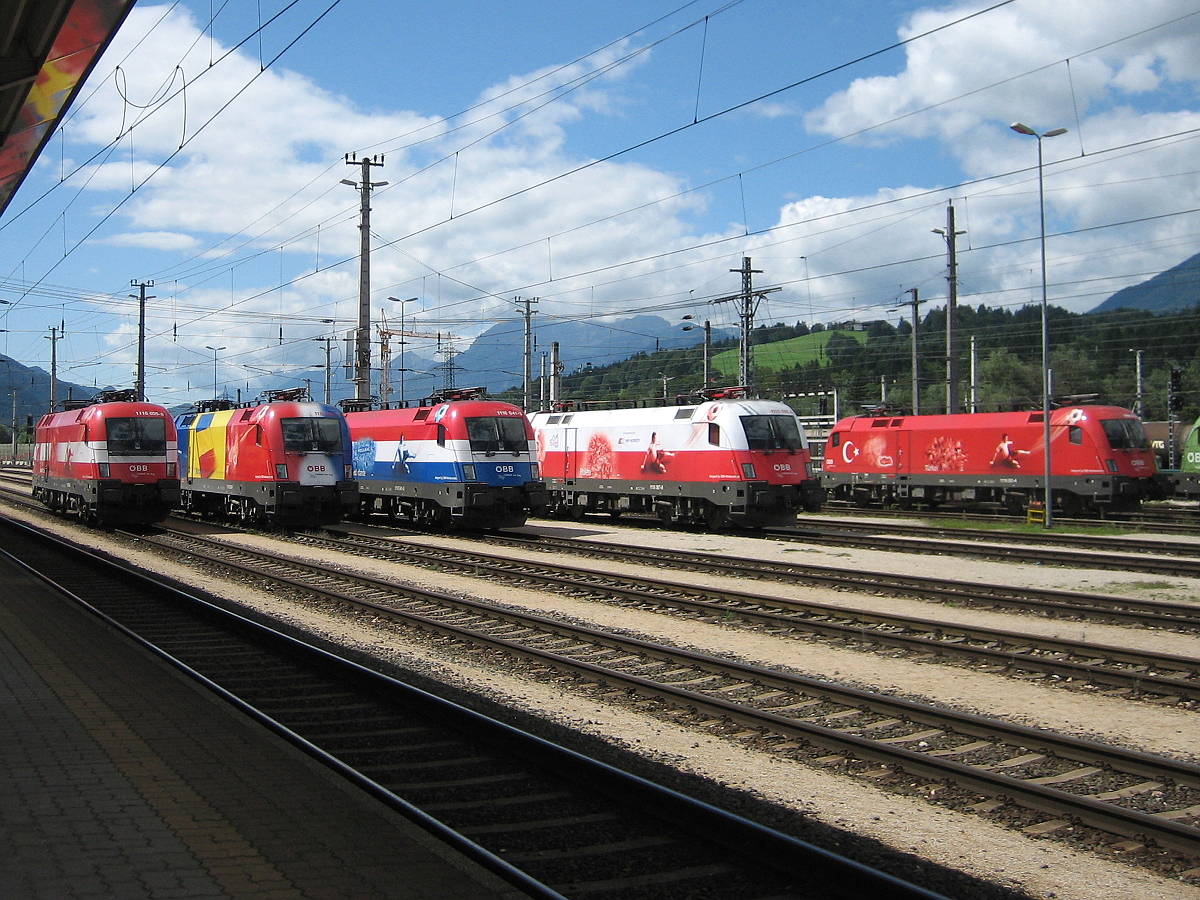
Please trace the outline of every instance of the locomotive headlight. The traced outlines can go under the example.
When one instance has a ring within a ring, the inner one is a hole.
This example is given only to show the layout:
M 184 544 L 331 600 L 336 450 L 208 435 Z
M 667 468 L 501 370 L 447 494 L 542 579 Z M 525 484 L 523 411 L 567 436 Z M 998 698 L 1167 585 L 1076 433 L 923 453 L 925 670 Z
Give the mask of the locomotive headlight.
M 812 479 L 814 476 L 813 466 L 811 462 L 805 463 L 805 477 L 808 479 Z
M 464 480 L 468 481 L 472 481 L 476 480 L 476 472 L 474 464 L 464 464 L 463 467 Z
M 288 477 L 288 468 L 286 463 L 275 463 L 275 472 L 277 480 L 286 480 Z
M 351 464 L 345 464 L 343 468 L 344 468 L 344 479 L 348 481 L 353 480 L 353 468 Z
M 171 478 L 176 476 L 176 463 L 172 462 L 168 462 L 166 465 L 166 477 Z
M 747 479 L 754 479 L 757 477 L 755 467 L 753 463 L 742 463 L 743 476 Z
M 98 463 L 99 473 L 99 477 L 106 478 L 110 477 L 110 463 Z
M 531 480 L 539 480 L 540 476 L 539 468 L 538 464 L 535 463 L 531 465 Z
M 1106 460 L 1107 466 L 1109 472 L 1115 474 L 1119 472 L 1119 468 L 1116 460 L 1112 459 Z

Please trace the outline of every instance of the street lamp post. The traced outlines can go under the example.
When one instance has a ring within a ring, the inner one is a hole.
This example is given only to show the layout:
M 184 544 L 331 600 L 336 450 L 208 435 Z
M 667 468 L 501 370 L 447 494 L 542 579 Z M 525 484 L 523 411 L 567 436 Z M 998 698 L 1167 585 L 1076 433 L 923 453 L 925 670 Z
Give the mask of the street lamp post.
M 705 320 L 703 326 L 704 331 L 703 370 L 703 389 L 706 390 L 710 387 L 710 367 L 711 345 L 711 325 L 709 320 Z M 692 330 L 698 326 L 692 325 L 685 325 L 681 330 L 688 331 Z M 695 317 L 689 314 L 682 317 L 685 320 L 691 320 Z
M 217 355 L 220 350 L 228 349 L 224 346 L 218 347 L 206 346 L 206 349 L 213 350 L 213 400 L 217 399 L 217 386 L 218 380 L 217 375 L 218 359 Z
M 324 343 L 325 356 L 324 389 L 324 402 L 327 406 L 331 401 L 331 351 L 334 338 L 329 336 L 313 338 L 312 340 Z
M 1042 143 L 1044 138 L 1058 136 L 1067 132 L 1067 128 L 1057 128 L 1040 133 L 1018 121 L 1010 126 L 1015 132 L 1037 138 L 1041 271 L 1041 305 L 1044 439 L 1045 446 L 1044 489 L 1044 528 L 1052 528 L 1052 503 L 1053 499 L 1051 483 L 1052 463 L 1051 458 L 1050 385 L 1051 371 L 1050 367 L 1046 259 L 1046 243 L 1043 152 Z

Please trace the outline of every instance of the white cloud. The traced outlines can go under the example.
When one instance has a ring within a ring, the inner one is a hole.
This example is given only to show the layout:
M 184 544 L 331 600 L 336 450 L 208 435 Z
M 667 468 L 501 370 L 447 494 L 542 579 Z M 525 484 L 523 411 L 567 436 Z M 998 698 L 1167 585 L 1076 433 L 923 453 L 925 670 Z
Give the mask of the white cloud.
M 116 235 L 105 240 L 110 244 L 129 247 L 139 247 L 160 250 L 192 251 L 198 248 L 199 244 L 195 237 L 177 232 L 156 231 L 154 232 L 129 232 Z
M 314 349 L 300 342 L 352 322 L 357 310 L 358 192 L 338 182 L 361 174 L 341 158 L 347 151 L 385 156 L 371 179 L 390 182 L 372 194 L 372 282 L 376 296 L 423 296 L 408 312 L 415 324 L 475 334 L 494 316 L 514 317 L 513 295 L 540 296 L 539 315 L 629 312 L 636 298 L 719 296 L 737 288 L 729 269 L 749 254 L 784 288 L 765 309 L 783 320 L 808 317 L 809 300 L 818 319 L 872 318 L 895 306 L 914 284 L 935 304 L 944 289 L 942 227 L 951 196 L 960 210 L 962 283 L 975 302 L 1022 302 L 1036 258 L 1036 145 L 1008 130 L 1011 121 L 1072 130 L 1044 145 L 1052 282 L 1068 285 L 1101 275 L 1167 267 L 1188 254 L 1186 220 L 1170 219 L 1122 232 L 1104 226 L 1197 206 L 1192 142 L 1108 152 L 1113 148 L 1200 126 L 1200 114 L 1186 106 L 1200 74 L 1200 16 L 1153 28 L 1194 10 L 1181 0 L 1020 1 L 908 45 L 891 73 L 855 79 L 802 118 L 819 143 L 842 138 L 796 163 L 828 166 L 830 182 L 789 182 L 770 203 L 780 227 L 768 235 L 743 238 L 739 168 L 796 150 L 763 142 L 755 128 L 780 127 L 802 102 L 785 94 L 735 117 L 739 140 L 728 158 L 693 164 L 688 134 L 664 149 L 598 163 L 579 149 L 581 132 L 631 125 L 629 144 L 650 135 L 670 117 L 631 123 L 638 69 L 621 68 L 545 104 L 546 98 L 631 49 L 617 45 L 597 59 L 508 78 L 479 90 L 478 107 L 460 118 L 448 110 L 366 109 L 281 66 L 259 74 L 259 61 L 236 51 L 210 68 L 226 49 L 211 43 L 185 8 L 135 6 L 64 131 L 72 157 L 83 160 L 140 114 L 135 131 L 86 171 L 85 197 L 101 215 L 126 200 L 94 240 L 104 246 L 148 248 L 154 265 L 133 274 L 171 284 L 171 314 L 155 309 L 156 343 L 168 364 L 196 383 L 211 378 L 211 344 L 228 346 L 221 359 L 265 367 Z M 128 75 L 127 99 L 143 104 L 181 80 L 175 66 L 182 60 L 187 92 L 144 114 L 125 105 L 110 74 L 118 61 Z M 909 38 L 979 6 L 917 9 L 898 32 Z M 695 183 L 721 179 L 736 185 L 705 192 L 686 192 Z M 1081 295 L 1062 303 L 1082 310 L 1104 298 Z M 128 346 L 126 322 L 113 326 L 114 347 Z M 696 225 L 707 214 L 738 224 Z M 975 177 L 979 185 L 945 188 Z

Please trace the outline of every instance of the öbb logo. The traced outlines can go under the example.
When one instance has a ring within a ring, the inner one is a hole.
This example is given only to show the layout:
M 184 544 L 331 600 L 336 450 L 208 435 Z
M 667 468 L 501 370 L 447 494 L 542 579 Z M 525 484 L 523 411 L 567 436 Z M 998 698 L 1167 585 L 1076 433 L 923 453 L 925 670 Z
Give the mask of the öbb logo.
M 322 464 L 309 464 L 306 468 L 309 473 L 319 474 L 326 472 L 326 466 Z

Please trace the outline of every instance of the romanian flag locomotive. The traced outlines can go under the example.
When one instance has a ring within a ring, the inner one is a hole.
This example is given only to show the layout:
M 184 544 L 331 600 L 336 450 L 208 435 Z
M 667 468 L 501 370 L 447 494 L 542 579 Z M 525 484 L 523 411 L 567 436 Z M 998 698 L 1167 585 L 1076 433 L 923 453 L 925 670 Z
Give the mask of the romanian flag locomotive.
M 164 520 L 179 500 L 176 429 L 169 412 L 160 405 L 142 402 L 133 390 L 103 392 L 87 404 L 43 416 L 36 425 L 32 465 L 32 496 L 58 512 L 77 512 L 82 519 L 107 524 L 148 524 Z
M 246 523 L 266 522 L 285 527 L 332 523 L 357 510 L 359 490 L 351 475 L 349 434 L 343 414 L 337 408 L 309 401 L 306 389 L 267 392 L 265 402 L 239 406 L 225 400 L 201 402 L 195 411 L 178 416 L 183 509 L 191 513 L 231 517 Z
M 534 456 L 532 428 L 523 411 L 512 404 L 484 399 L 479 388 L 443 392 L 412 407 L 348 412 L 346 417 L 354 443 L 354 474 L 360 486 L 363 512 L 382 512 L 433 527 L 513 528 L 525 524 L 528 516 L 542 514 L 548 500 Z

